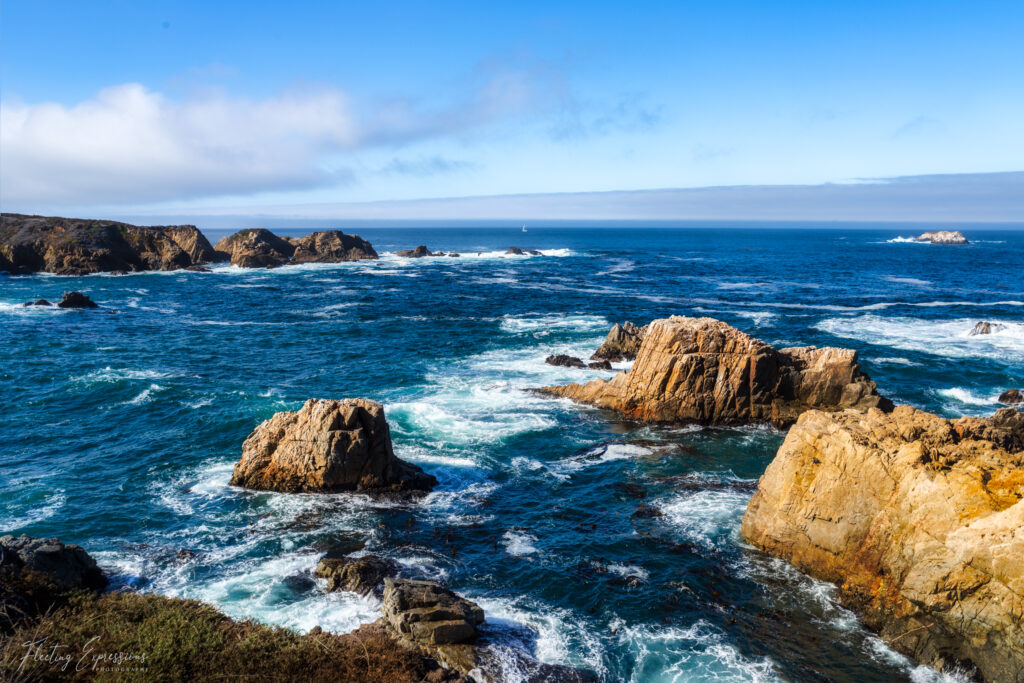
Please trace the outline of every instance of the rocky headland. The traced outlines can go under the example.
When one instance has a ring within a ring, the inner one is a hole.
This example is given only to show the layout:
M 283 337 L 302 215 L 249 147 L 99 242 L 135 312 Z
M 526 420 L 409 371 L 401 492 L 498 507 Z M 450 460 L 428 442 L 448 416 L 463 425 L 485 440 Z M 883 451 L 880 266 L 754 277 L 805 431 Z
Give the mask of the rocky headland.
M 879 410 L 834 412 L 810 411 L 801 415 L 762 478 L 744 516 L 741 535 L 756 547 L 784 559 L 810 575 L 837 584 L 840 600 L 857 611 L 892 647 L 940 670 L 971 669 L 988 681 L 1021 681 L 1024 659 L 1024 416 L 1011 408 L 1000 409 L 993 417 L 949 420 L 902 405 L 889 414 Z
M 438 482 L 415 465 L 401 460 L 394 455 L 389 429 L 382 404 L 364 399 L 308 399 L 299 411 L 278 413 L 258 426 L 245 441 L 241 458 L 234 468 L 231 484 L 253 489 L 293 493 L 352 491 L 399 494 L 429 491 Z
M 539 392 L 618 411 L 627 417 L 649 422 L 719 424 L 770 423 L 782 427 L 793 423 L 802 412 L 812 409 L 838 410 L 848 408 L 863 410 L 871 408 L 891 409 L 892 403 L 878 394 L 876 384 L 860 370 L 855 350 L 827 347 L 798 347 L 777 349 L 713 318 L 674 317 L 652 321 L 646 328 L 632 368 L 607 380 L 597 379 L 587 383 L 542 388 Z
M 245 229 L 223 238 L 217 244 L 215 249 L 222 260 L 227 260 L 233 265 L 246 268 L 273 268 L 289 264 L 310 263 L 334 263 L 378 258 L 378 254 L 369 242 L 356 235 L 349 235 L 337 230 L 313 232 L 300 238 L 280 237 L 265 229 Z
M 969 243 L 965 236 L 960 231 L 950 230 L 941 230 L 937 231 L 926 232 L 914 238 L 915 241 L 935 244 L 956 245 L 964 245 Z
M 113 221 L 34 216 L 4 213 L 0 217 L 0 270 L 15 274 L 46 272 L 64 275 L 81 275 L 98 272 L 117 271 L 175 270 L 217 261 L 218 257 L 209 242 L 194 225 L 165 226 L 139 226 Z

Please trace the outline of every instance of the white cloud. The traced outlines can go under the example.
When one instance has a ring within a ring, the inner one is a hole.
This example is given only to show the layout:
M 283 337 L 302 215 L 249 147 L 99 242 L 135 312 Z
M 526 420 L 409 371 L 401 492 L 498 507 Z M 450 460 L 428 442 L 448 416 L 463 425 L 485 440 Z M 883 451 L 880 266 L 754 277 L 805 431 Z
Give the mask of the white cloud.
M 4 206 L 131 204 L 322 187 L 352 182 L 353 174 L 345 165 L 356 150 L 377 146 L 398 146 L 416 141 L 466 133 L 501 119 L 535 113 L 530 92 L 538 93 L 529 72 L 494 72 L 476 82 L 462 99 L 440 107 L 398 98 L 361 111 L 344 92 L 333 88 L 288 92 L 259 102 L 211 92 L 179 103 L 134 83 L 107 88 L 77 105 L 0 103 L 0 181 Z

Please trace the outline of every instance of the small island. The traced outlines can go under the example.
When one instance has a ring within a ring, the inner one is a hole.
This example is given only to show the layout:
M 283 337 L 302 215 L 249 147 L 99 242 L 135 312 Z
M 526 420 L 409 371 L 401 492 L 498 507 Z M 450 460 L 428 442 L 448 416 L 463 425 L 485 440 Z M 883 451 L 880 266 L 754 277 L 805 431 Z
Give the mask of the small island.
M 925 232 L 913 239 L 917 242 L 923 242 L 935 244 L 960 245 L 965 245 L 969 243 L 962 232 L 954 230 L 938 230 L 940 231 Z

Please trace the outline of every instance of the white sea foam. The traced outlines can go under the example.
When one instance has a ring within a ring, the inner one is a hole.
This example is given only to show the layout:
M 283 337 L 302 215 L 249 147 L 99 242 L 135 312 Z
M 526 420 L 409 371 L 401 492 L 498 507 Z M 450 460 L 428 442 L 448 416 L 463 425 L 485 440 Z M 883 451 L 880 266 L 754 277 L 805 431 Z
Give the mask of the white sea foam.
M 552 315 L 530 316 L 515 316 L 507 315 L 502 320 L 500 326 L 503 331 L 515 333 L 524 332 L 532 332 L 540 330 L 563 330 L 586 331 L 610 329 L 611 323 L 605 318 L 601 316 L 585 315 Z
M 779 680 L 771 660 L 766 657 L 755 659 L 744 656 L 720 629 L 701 619 L 688 627 L 663 627 L 651 625 L 628 625 L 618 619 L 612 625 L 613 632 L 617 633 L 620 643 L 633 653 L 635 663 L 630 681 L 634 683 L 682 683 L 688 681 L 749 681 L 758 682 Z
M 887 318 L 873 315 L 825 319 L 814 327 L 840 337 L 850 338 L 898 349 L 916 351 L 950 357 L 983 357 L 995 359 L 1018 360 L 1024 352 L 1024 324 L 1015 321 L 995 320 L 1001 327 L 990 334 L 976 335 L 969 334 L 979 319 L 965 318 L 946 320 L 931 320 L 902 317 Z
M 676 532 L 688 540 L 702 546 L 713 549 L 727 546 L 735 542 L 735 537 L 750 494 L 744 491 L 724 490 L 705 490 L 681 495 L 659 506 Z
M 39 523 L 53 517 L 66 503 L 65 489 L 56 489 L 51 492 L 41 501 L 35 504 L 31 510 L 22 515 L 13 517 L 5 515 L 3 521 L 0 521 L 0 534 L 14 532 L 24 527 Z
M 94 371 L 82 376 L 72 377 L 72 381 L 92 383 L 99 382 L 115 382 L 125 380 L 148 380 L 172 378 L 181 376 L 180 374 L 166 371 L 142 370 L 127 368 L 116 369 L 108 366 L 99 370 Z
M 926 287 L 933 285 L 931 281 L 916 278 L 908 277 L 884 276 L 881 279 L 890 282 Z
M 152 400 L 154 393 L 165 390 L 165 387 L 156 384 L 152 384 L 132 399 L 124 403 L 124 405 L 138 405 L 146 403 Z
M 649 574 L 647 570 L 642 567 L 636 565 L 608 564 L 606 569 L 624 578 L 633 578 L 646 583 L 649 579 Z
M 905 366 L 920 366 L 920 363 L 915 362 L 905 358 L 899 357 L 880 357 L 871 359 L 872 362 L 880 364 L 898 365 Z
M 533 554 L 539 552 L 534 543 L 538 540 L 536 536 L 519 530 L 507 530 L 502 538 L 502 542 L 508 554 L 514 556 L 524 556 Z
M 951 388 L 934 390 L 934 393 L 946 399 L 951 399 L 961 404 L 991 408 L 998 406 L 998 393 L 982 395 L 962 387 L 955 387 Z
M 632 459 L 637 457 L 651 455 L 654 451 L 650 448 L 628 443 L 611 442 L 596 446 L 582 453 L 565 458 L 556 464 L 555 468 L 557 472 L 564 474 L 576 472 L 593 466 L 615 461 Z

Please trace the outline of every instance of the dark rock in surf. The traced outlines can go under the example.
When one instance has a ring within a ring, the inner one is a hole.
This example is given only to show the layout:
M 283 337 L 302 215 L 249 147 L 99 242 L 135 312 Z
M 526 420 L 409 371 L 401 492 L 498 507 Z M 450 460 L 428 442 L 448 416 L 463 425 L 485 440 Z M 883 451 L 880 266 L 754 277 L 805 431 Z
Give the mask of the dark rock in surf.
M 56 305 L 61 308 L 72 308 L 77 309 L 92 308 L 96 308 L 99 306 L 86 295 L 80 292 L 74 291 L 63 293 L 62 300 Z
M 644 503 L 640 503 L 633 514 L 634 517 L 641 518 L 652 518 L 664 516 L 664 513 L 657 507 Z
M 329 553 L 317 563 L 315 574 L 328 581 L 328 591 L 345 591 L 354 592 L 364 595 L 374 594 L 379 597 L 382 593 L 385 579 L 394 577 L 400 569 L 399 565 L 391 560 L 374 556 L 366 556 L 354 558 L 333 553 Z
M 408 249 L 395 252 L 396 255 L 400 257 L 411 258 L 418 258 L 434 256 L 437 255 L 432 252 L 424 245 L 420 245 L 412 249 Z
M 612 327 L 602 344 L 591 357 L 591 360 L 600 361 L 627 361 L 634 360 L 646 334 L 648 326 L 639 327 L 631 322 L 627 321 L 621 325 L 616 324 Z
M 607 360 L 600 360 L 598 361 L 592 361 L 587 364 L 587 368 L 598 370 L 613 370 L 611 363 Z
M 1024 395 L 1020 390 L 1013 388 L 1015 389 L 1010 389 L 1004 392 L 998 397 L 998 402 L 1006 404 L 1019 404 L 1024 402 Z
M 576 357 L 561 354 L 548 356 L 545 360 L 545 363 L 554 366 L 580 368 L 585 368 L 586 366 L 582 360 Z
M 50 576 L 59 584 L 66 587 L 100 590 L 106 586 L 107 580 L 93 558 L 81 546 L 63 543 L 56 539 L 45 539 L 35 538 L 24 535 L 18 537 L 7 535 L 0 537 L 0 564 L 26 568 Z
M 34 301 L 26 302 L 21 305 L 25 307 L 36 306 L 53 306 L 54 304 L 45 299 L 41 299 Z
M 987 321 L 979 321 L 969 333 L 969 336 L 985 335 L 1000 331 L 1004 327 L 996 323 L 992 323 Z

